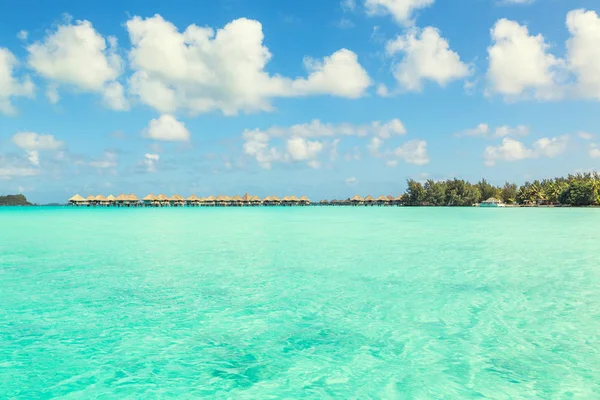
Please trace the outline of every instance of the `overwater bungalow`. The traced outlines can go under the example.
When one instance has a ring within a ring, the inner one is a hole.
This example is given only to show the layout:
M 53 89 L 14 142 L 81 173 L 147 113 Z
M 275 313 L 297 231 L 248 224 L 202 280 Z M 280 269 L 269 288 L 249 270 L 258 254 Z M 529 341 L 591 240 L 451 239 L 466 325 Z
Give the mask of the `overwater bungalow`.
M 78 194 L 76 194 L 68 200 L 69 204 L 78 206 L 83 205 L 87 205 L 87 200 Z
M 202 200 L 194 194 L 193 194 L 187 198 L 186 199 L 186 204 L 190 206 L 200 206 Z
M 140 199 L 134 194 L 129 194 L 127 197 L 129 206 L 136 206 L 136 207 L 140 205 Z
M 376 200 L 370 195 L 368 195 L 364 200 L 364 204 L 367 205 L 373 206 L 376 202 Z
M 107 198 L 100 194 L 95 197 L 95 201 L 97 205 L 106 206 L 108 205 L 108 201 Z
M 231 198 L 230 205 L 235 206 L 241 206 L 243 202 L 242 201 L 242 197 L 236 194 L 236 195 Z
M 301 196 L 299 200 L 299 203 L 304 206 L 312 205 L 310 199 L 306 196 Z
M 216 197 L 211 195 L 204 199 L 203 204 L 205 206 L 215 206 L 216 202 Z
M 175 207 L 183 207 L 185 204 L 185 198 L 178 194 L 175 194 L 168 198 L 169 205 Z
M 250 200 L 251 205 L 254 206 L 260 206 L 262 202 L 260 198 L 261 197 L 256 196 L 252 196 Z
M 93 206 L 97 204 L 96 203 L 95 196 L 91 195 L 86 198 L 87 203 L 89 206 Z
M 122 193 L 115 198 L 115 204 L 118 206 L 124 206 L 128 201 L 127 196 L 124 194 Z
M 389 201 L 389 200 L 386 196 L 382 195 L 376 199 L 376 204 L 379 206 L 384 206 L 388 205 Z
M 330 204 L 331 203 L 327 200 L 321 200 L 320 202 L 319 200 L 319 205 L 322 206 L 329 206 Z
M 350 199 L 350 203 L 354 206 L 362 205 L 364 203 L 364 199 L 360 196 L 358 195 L 356 195 Z
M 241 201 L 242 205 L 246 206 L 250 205 L 252 197 L 247 193 L 245 193 L 243 197 L 242 195 Z
M 168 197 L 164 194 L 159 194 L 156 198 L 159 206 L 163 207 L 168 206 L 169 206 L 169 201 Z
M 110 206 L 114 205 L 116 200 L 116 198 L 111 194 L 106 198 L 107 200 L 107 204 Z
M 401 206 L 402 204 L 403 198 L 402 200 L 402 195 L 399 196 L 394 199 L 394 203 L 398 206 Z
M 145 206 L 152 206 L 154 207 L 159 205 L 159 203 L 157 197 L 157 196 L 152 193 L 149 194 L 142 199 Z

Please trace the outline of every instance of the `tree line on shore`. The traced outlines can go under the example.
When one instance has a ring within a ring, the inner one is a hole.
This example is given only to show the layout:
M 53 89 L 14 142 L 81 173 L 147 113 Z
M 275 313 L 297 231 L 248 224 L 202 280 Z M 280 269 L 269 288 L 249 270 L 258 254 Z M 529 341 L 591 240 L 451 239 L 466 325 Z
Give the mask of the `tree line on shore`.
M 471 206 L 491 198 L 502 200 L 505 204 L 526 205 L 550 205 L 583 206 L 600 205 L 600 173 L 595 172 L 591 173 L 580 173 L 552 179 L 536 180 L 532 182 L 526 182 L 520 186 L 514 183 L 507 182 L 502 186 L 495 186 L 483 179 L 475 184 L 458 178 L 440 181 L 428 180 L 423 183 L 411 179 L 407 179 L 407 189 L 403 197 L 403 205 L 414 206 L 426 205 L 433 206 Z

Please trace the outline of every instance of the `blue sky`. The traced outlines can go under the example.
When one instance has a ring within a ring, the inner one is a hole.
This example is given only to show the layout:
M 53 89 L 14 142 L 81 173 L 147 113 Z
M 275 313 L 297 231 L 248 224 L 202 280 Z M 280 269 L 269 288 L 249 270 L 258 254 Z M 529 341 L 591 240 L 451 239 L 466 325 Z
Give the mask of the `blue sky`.
M 305 1 L 229 0 L 217 2 L 199 1 L 129 1 L 124 4 L 72 1 L 0 3 L 0 193 L 22 192 L 35 202 L 64 201 L 73 194 L 165 193 L 196 194 L 305 194 L 314 199 L 402 193 L 407 179 L 486 178 L 498 184 L 597 169 L 600 163 L 598 103 L 600 96 L 600 5 L 592 0 L 497 1 L 493 0 L 407 0 Z

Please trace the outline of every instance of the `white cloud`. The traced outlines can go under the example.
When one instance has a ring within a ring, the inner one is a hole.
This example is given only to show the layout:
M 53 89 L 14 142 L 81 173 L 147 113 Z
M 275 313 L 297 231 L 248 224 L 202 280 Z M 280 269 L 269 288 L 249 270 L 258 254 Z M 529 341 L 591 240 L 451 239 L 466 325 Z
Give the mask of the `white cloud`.
M 0 113 L 9 114 L 15 113 L 15 110 L 11 102 L 11 97 L 33 97 L 35 89 L 35 86 L 27 76 L 21 79 L 14 78 L 14 70 L 19 64 L 17 59 L 7 48 L 0 48 Z
M 160 155 L 158 154 L 146 153 L 143 162 L 148 172 L 156 172 L 156 165 L 160 159 Z
M 45 135 L 39 134 L 32 132 L 19 132 L 13 135 L 12 139 L 16 146 L 24 150 L 58 150 L 64 146 L 64 142 L 58 140 L 52 135 Z
M 597 144 L 593 143 L 590 146 L 589 152 L 589 156 L 592 158 L 600 158 L 600 148 Z
M 562 96 L 558 85 L 560 76 L 560 69 L 565 65 L 563 61 L 548 53 L 549 46 L 542 35 L 531 36 L 527 27 L 506 19 L 500 19 L 491 30 L 493 44 L 488 48 L 489 66 L 487 73 L 488 85 L 488 92 L 504 95 L 508 99 L 516 99 L 523 95 L 530 95 L 539 99 L 553 99 Z
M 393 151 L 393 155 L 399 158 L 404 160 L 404 162 L 411 164 L 419 165 L 423 165 L 428 164 L 430 160 L 428 155 L 427 148 L 427 142 L 423 140 L 411 140 L 398 147 Z
M 524 125 L 518 125 L 514 127 L 506 125 L 501 126 L 491 129 L 489 125 L 485 123 L 481 123 L 476 128 L 468 129 L 455 135 L 455 136 L 460 137 L 466 136 L 477 137 L 485 137 L 489 138 L 496 137 L 503 137 L 510 136 L 514 137 L 527 136 L 529 133 L 529 128 Z
M 287 152 L 290 156 L 292 160 L 297 161 L 301 161 L 314 159 L 323 149 L 323 143 L 316 141 L 309 141 L 301 137 L 294 137 L 287 140 Z
M 434 0 L 365 0 L 365 7 L 368 15 L 391 15 L 396 22 L 402 25 L 409 25 L 413 23 L 413 15 L 415 11 L 433 5 Z
M 370 142 L 367 146 L 367 148 L 372 155 L 377 156 L 379 153 L 379 151 L 384 142 L 381 138 L 375 136 L 375 137 L 372 138 Z
M 27 40 L 29 35 L 28 31 L 24 30 L 22 30 L 18 32 L 17 37 L 18 39 L 23 40 Z
M 10 179 L 14 177 L 25 177 L 38 175 L 40 171 L 38 169 L 23 167 L 15 167 L 9 166 L 7 167 L 0 167 L 0 179 Z
M 371 85 L 371 81 L 366 71 L 358 62 L 357 55 L 351 51 L 346 49 L 342 49 L 321 61 L 310 58 L 305 58 L 304 63 L 306 68 L 310 73 L 307 79 L 296 79 L 292 84 L 293 93 L 300 95 L 311 95 L 309 94 L 321 95 L 328 94 L 341 97 L 352 98 L 358 98 L 362 96 L 367 88 Z
M 568 141 L 569 137 L 567 135 L 558 137 L 549 139 L 550 138 L 542 138 L 535 142 L 533 146 L 533 149 L 536 155 L 543 157 L 553 158 L 565 151 Z
M 288 127 L 272 127 L 266 130 L 246 130 L 242 135 L 244 142 L 243 147 L 244 153 L 256 159 L 259 165 L 269 170 L 274 162 L 304 161 L 316 158 L 325 148 L 329 148 L 329 156 L 332 161 L 338 158 L 337 146 L 340 142 L 340 138 L 344 136 L 356 136 L 361 137 L 372 136 L 380 147 L 385 139 L 406 134 L 406 129 L 403 123 L 398 119 L 394 119 L 387 122 L 376 121 L 362 125 L 356 125 L 344 123 L 340 124 L 329 124 L 316 120 L 309 123 L 295 125 Z M 284 148 L 278 147 L 272 140 L 283 140 Z M 329 142 L 306 140 L 316 138 L 330 138 Z M 313 167 L 317 164 L 312 162 Z
M 54 151 L 59 150 L 64 147 L 64 142 L 57 140 L 51 135 L 42 135 L 32 132 L 19 132 L 12 136 L 12 140 L 16 146 L 24 150 L 30 163 L 35 166 L 39 166 L 39 151 Z
M 386 166 L 391 167 L 396 167 L 398 163 L 397 164 L 397 160 L 387 160 L 386 162 Z
M 68 22 L 63 25 L 59 25 L 55 31 L 49 32 L 42 41 L 37 41 L 27 47 L 29 53 L 28 60 L 28 65 L 39 74 L 45 78 L 50 80 L 56 85 L 71 85 L 80 90 L 89 92 L 104 93 L 108 85 L 115 81 L 121 74 L 123 69 L 122 60 L 116 52 L 117 45 L 115 37 L 108 37 L 107 40 L 95 30 L 90 22 L 83 20 L 72 24 Z
M 516 161 L 531 158 L 547 157 L 552 158 L 565 152 L 568 141 L 568 135 L 554 138 L 542 138 L 533 143 L 532 148 L 528 148 L 521 142 L 511 138 L 505 137 L 500 146 L 489 146 L 485 149 L 484 154 L 485 164 L 489 166 L 495 165 L 497 161 Z
M 167 114 L 163 114 L 157 119 L 152 119 L 149 124 L 149 126 L 143 133 L 144 136 L 155 140 L 170 141 L 190 141 L 190 133 L 182 122 L 178 121 L 174 116 Z
M 129 109 L 129 104 L 125 96 L 123 87 L 120 83 L 115 81 L 110 83 L 105 86 L 103 93 L 104 102 L 106 106 L 114 110 L 120 110 L 125 111 Z
M 587 11 L 581 9 L 572 11 L 567 14 L 566 24 L 571 35 L 570 39 L 566 41 L 568 66 L 577 78 L 576 91 L 579 96 L 600 100 L 600 19 L 595 11 Z
M 89 165 L 95 168 L 101 169 L 105 169 L 116 168 L 118 164 L 117 154 L 109 151 L 104 153 L 104 158 L 96 160 L 90 161 Z
M 592 140 L 595 136 L 593 134 L 585 132 L 578 132 L 577 135 L 581 138 L 585 140 Z
M 277 97 L 283 97 L 327 94 L 337 96 L 355 98 L 361 96 L 370 84 L 370 80 L 365 70 L 360 66 L 354 53 L 343 48 L 319 62 L 307 57 L 305 64 L 310 72 L 307 78 L 292 79 L 268 73 L 265 68 L 272 55 L 264 44 L 262 26 L 258 21 L 241 18 L 233 21 L 218 30 L 190 25 L 182 32 L 159 15 L 144 19 L 135 16 L 126 23 L 132 45 L 129 55 L 131 68 L 135 71 L 129 82 L 131 92 L 143 102 L 163 113 L 171 113 L 179 109 L 185 109 L 194 114 L 218 110 L 227 115 L 234 115 L 240 112 L 268 111 L 272 109 L 270 100 Z
M 347 177 L 345 181 L 347 185 L 353 185 L 357 183 L 357 179 L 356 178 L 352 176 L 353 177 Z
M 54 84 L 50 84 L 47 88 L 45 93 L 47 98 L 50 102 L 52 104 L 56 104 L 60 101 L 60 96 L 58 92 L 58 85 Z
M 411 91 L 421 91 L 425 80 L 434 81 L 442 87 L 455 80 L 465 78 L 471 74 L 469 66 L 462 62 L 459 55 L 450 49 L 448 41 L 440 36 L 439 30 L 433 27 L 427 27 L 422 30 L 414 28 L 404 35 L 390 41 L 386 45 L 386 52 L 390 57 L 399 53 L 403 54 L 403 59 L 394 67 L 394 76 L 403 89 Z

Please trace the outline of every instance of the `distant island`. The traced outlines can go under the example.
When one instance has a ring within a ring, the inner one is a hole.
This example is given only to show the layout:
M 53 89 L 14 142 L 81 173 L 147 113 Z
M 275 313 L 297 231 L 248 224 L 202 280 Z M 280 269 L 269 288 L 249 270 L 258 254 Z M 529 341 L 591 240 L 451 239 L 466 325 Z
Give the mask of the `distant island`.
M 0 206 L 30 206 L 33 205 L 29 202 L 28 202 L 25 196 L 21 194 L 16 194 L 18 195 L 10 195 L 0 196 Z

